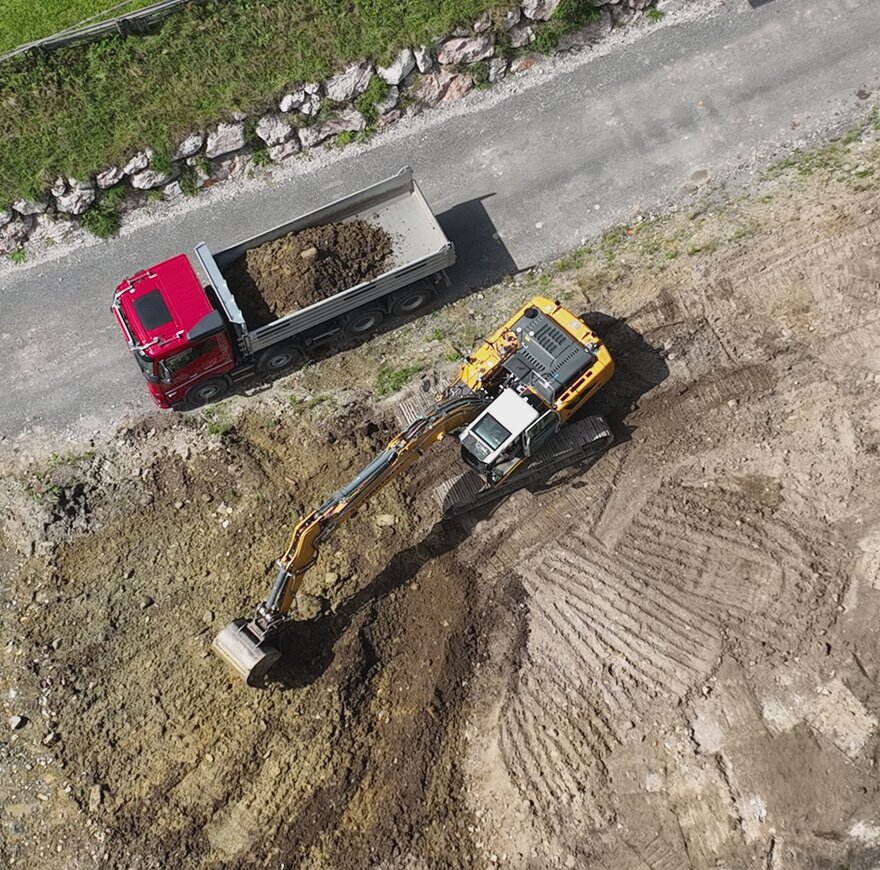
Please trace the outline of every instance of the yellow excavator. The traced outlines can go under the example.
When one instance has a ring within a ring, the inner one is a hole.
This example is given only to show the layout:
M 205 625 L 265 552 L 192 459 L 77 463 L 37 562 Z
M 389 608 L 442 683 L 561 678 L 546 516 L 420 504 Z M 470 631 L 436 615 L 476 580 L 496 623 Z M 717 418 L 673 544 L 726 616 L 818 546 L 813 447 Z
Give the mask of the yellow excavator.
M 266 600 L 258 606 L 252 619 L 236 619 L 218 633 L 211 647 L 250 685 L 259 685 L 281 654 L 276 644 L 306 572 L 317 560 L 320 544 L 382 487 L 405 472 L 429 448 L 451 433 L 458 433 L 462 458 L 470 471 L 439 489 L 444 516 L 453 516 L 486 504 L 549 474 L 606 450 L 614 438 L 601 415 L 569 422 L 613 375 L 614 363 L 605 345 L 586 323 L 556 302 L 536 296 L 482 343 L 466 360 L 457 377 L 427 409 L 411 412 L 411 423 L 350 481 L 295 526 L 288 547 L 277 563 L 277 575 Z

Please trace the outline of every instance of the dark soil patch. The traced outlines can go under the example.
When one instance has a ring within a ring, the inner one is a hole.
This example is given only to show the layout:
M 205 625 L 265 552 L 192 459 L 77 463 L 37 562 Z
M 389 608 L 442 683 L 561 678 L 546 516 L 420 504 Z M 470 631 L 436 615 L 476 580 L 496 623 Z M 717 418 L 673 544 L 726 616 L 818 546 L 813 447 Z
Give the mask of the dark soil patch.
M 351 222 L 328 224 L 292 233 L 249 251 L 229 268 L 226 275 L 248 323 L 252 328 L 265 324 L 364 282 L 378 277 L 385 269 L 393 250 L 392 239 L 384 229 L 361 220 Z

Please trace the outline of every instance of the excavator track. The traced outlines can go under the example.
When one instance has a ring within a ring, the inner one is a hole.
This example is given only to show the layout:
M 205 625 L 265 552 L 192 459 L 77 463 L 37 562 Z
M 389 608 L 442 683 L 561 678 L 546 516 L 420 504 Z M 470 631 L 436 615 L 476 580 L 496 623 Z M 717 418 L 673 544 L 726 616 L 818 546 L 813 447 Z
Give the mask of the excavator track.
M 445 518 L 458 516 L 496 501 L 536 482 L 546 480 L 558 471 L 587 459 L 595 459 L 607 450 L 614 440 L 612 431 L 604 417 L 596 415 L 586 418 L 562 428 L 551 441 L 537 452 L 523 469 L 495 487 L 487 485 L 475 471 L 469 471 L 441 484 L 433 492 Z

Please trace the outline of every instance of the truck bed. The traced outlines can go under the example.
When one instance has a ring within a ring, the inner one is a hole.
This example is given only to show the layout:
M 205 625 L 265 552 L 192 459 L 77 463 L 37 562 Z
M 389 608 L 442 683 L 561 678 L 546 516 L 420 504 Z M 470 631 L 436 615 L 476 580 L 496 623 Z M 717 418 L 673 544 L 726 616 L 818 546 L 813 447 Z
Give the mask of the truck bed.
M 196 246 L 196 254 L 227 316 L 237 333 L 243 352 L 252 353 L 293 336 L 448 267 L 454 262 L 454 248 L 446 237 L 412 176 L 412 170 L 406 167 L 395 176 L 222 251 L 212 253 L 204 242 Z M 231 264 L 248 251 L 287 234 L 322 224 L 351 221 L 358 218 L 382 227 L 392 239 L 393 249 L 390 267 L 374 280 L 349 288 L 307 307 L 296 310 L 265 325 L 250 329 L 236 300 L 236 287 L 228 285 L 225 277 Z

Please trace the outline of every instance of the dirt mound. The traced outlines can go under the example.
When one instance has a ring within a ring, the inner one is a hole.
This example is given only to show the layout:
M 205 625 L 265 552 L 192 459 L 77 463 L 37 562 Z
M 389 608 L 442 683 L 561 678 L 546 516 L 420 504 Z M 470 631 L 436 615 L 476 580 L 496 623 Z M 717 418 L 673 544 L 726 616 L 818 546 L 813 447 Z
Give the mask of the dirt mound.
M 258 326 L 320 301 L 341 291 L 377 277 L 385 271 L 393 250 L 392 239 L 384 229 L 362 220 L 324 225 L 292 233 L 249 251 L 228 269 L 227 278 L 233 285 L 247 322 L 252 326 Z

